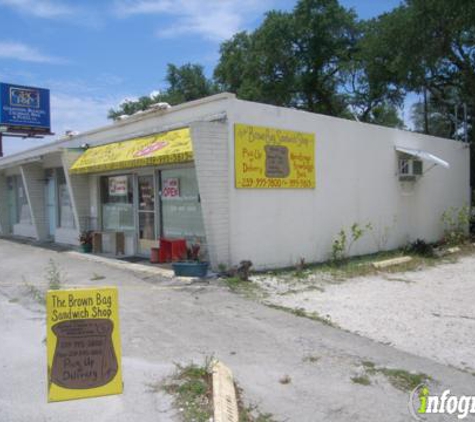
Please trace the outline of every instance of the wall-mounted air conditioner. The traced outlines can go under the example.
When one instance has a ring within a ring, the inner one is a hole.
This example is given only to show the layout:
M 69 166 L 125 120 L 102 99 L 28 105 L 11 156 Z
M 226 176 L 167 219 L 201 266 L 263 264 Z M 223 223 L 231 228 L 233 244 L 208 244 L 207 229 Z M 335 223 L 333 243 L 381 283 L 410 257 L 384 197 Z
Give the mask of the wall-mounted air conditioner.
M 423 175 L 423 163 L 420 159 L 410 158 L 401 157 L 399 159 L 398 172 L 399 180 L 416 180 L 416 178 Z

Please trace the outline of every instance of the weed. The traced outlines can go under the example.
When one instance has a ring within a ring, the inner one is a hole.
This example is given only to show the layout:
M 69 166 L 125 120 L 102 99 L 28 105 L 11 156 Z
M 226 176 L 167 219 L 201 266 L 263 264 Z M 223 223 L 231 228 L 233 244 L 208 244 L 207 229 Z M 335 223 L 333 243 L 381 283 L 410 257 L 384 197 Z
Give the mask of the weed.
M 335 328 L 339 327 L 329 319 L 325 317 L 320 316 L 316 311 L 311 313 L 306 311 L 302 308 L 290 308 L 283 306 L 264 302 L 265 305 L 271 308 L 282 311 L 290 313 L 298 317 L 307 318 Z
M 407 371 L 399 369 L 393 369 L 384 368 L 376 370 L 386 376 L 390 383 L 396 388 L 402 391 L 411 391 L 415 389 L 419 384 L 426 382 L 429 378 L 426 374 L 420 373 L 411 373 Z
M 303 362 L 314 363 L 318 362 L 320 360 L 320 356 L 314 355 L 306 355 L 308 356 L 304 356 L 302 360 Z
M 404 392 L 412 391 L 420 384 L 432 379 L 431 377 L 423 373 L 414 373 L 401 369 L 397 369 L 381 367 L 377 367 L 372 361 L 363 361 L 362 364 L 366 372 L 364 376 L 380 374 L 385 376 L 392 386 Z
M 49 290 L 59 290 L 64 280 L 64 276 L 59 266 L 57 266 L 54 260 L 50 259 L 48 264 L 46 268 L 46 275 L 45 277 L 48 283 Z
M 253 299 L 257 297 L 262 296 L 262 291 L 260 287 L 256 284 L 252 282 L 248 281 L 244 281 L 237 277 L 232 277 L 228 278 L 223 278 L 224 282 L 232 292 L 242 294 L 248 298 Z
M 368 375 L 362 375 L 360 376 L 356 376 L 351 378 L 351 379 L 354 383 L 359 384 L 364 386 L 368 386 L 371 385 L 371 381 Z
M 215 360 L 211 358 L 206 360 L 203 367 L 192 363 L 186 366 L 177 364 L 177 371 L 169 382 L 163 385 L 153 385 L 149 386 L 152 392 L 156 392 L 160 388 L 165 390 L 166 392 L 175 396 L 175 406 L 182 411 L 184 421 L 207 422 L 213 417 L 212 377 L 212 362 Z
M 36 286 L 31 284 L 26 281 L 25 277 L 22 277 L 23 283 L 27 291 L 27 294 L 33 298 L 36 302 L 42 305 L 45 305 L 45 296 L 43 292 Z
M 364 236 L 367 232 L 372 230 L 372 226 L 371 223 L 367 223 L 364 227 L 355 222 L 350 228 L 350 234 L 348 235 L 345 228 L 341 229 L 337 236 L 332 245 L 332 259 L 334 263 L 340 263 L 346 260 L 350 256 L 351 250 L 353 245 Z
M 20 300 L 17 298 L 12 298 L 7 301 L 10 303 L 16 303 Z
M 444 211 L 441 218 L 444 228 L 444 237 L 443 242 L 451 246 L 465 243 L 468 238 L 468 230 L 470 222 L 470 209 L 467 205 L 459 208 L 451 207 Z
M 107 277 L 94 273 L 93 272 L 93 276 L 90 279 L 90 281 L 97 281 L 105 279 Z

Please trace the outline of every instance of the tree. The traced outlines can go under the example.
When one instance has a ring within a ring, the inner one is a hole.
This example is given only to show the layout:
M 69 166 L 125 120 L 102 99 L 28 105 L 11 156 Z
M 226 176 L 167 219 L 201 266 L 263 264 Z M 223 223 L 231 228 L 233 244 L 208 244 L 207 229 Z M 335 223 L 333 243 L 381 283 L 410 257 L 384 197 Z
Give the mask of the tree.
M 162 93 L 149 96 L 143 96 L 136 100 L 127 100 L 122 102 L 117 109 L 111 109 L 108 114 L 108 118 L 116 120 L 120 115 L 131 115 L 137 112 L 146 110 L 153 104 L 160 102 L 165 102 L 171 105 L 176 105 L 185 102 L 194 100 L 217 93 L 217 88 L 215 84 L 205 77 L 203 66 L 195 64 L 188 64 L 178 67 L 172 64 L 168 64 L 166 80 L 168 84 L 168 88 Z
M 390 80 L 397 85 L 404 88 L 406 92 L 412 91 L 423 94 L 425 99 L 422 106 L 418 106 L 416 116 L 423 116 L 423 125 L 418 128 L 430 133 L 430 114 L 435 110 L 444 115 L 445 120 L 453 121 L 452 111 L 457 104 L 466 103 L 472 115 L 475 109 L 475 3 L 464 0 L 406 0 L 405 4 L 382 16 L 375 20 L 373 36 L 378 38 L 378 47 L 375 51 L 375 58 L 390 76 Z M 474 131 L 471 130 L 471 137 L 474 141 Z M 451 135 L 455 135 L 453 129 Z
M 300 0 L 291 13 L 275 12 L 268 13 L 262 25 L 251 33 L 239 33 L 229 41 L 222 44 L 220 60 L 214 74 L 215 78 L 222 88 L 236 93 L 239 97 L 277 105 L 293 107 L 326 114 L 340 116 L 346 114 L 347 103 L 342 90 L 344 64 L 351 58 L 351 51 L 354 45 L 355 21 L 354 13 L 341 7 L 337 0 Z

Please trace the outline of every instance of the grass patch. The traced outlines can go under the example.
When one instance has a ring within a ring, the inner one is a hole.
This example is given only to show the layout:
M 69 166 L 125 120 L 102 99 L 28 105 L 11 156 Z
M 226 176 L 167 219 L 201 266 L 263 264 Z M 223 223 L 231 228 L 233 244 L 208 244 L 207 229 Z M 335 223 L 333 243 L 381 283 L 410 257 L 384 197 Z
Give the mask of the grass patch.
M 227 286 L 232 292 L 244 295 L 246 297 L 251 299 L 255 299 L 263 296 L 263 290 L 257 284 L 250 281 L 244 281 L 237 277 L 231 277 L 229 278 L 224 278 L 222 279 Z
M 19 301 L 19 299 L 17 298 L 12 298 L 8 300 L 8 302 L 13 304 L 14 303 L 20 302 Z
M 177 370 L 169 382 L 162 386 L 149 386 L 152 392 L 156 391 L 160 388 L 175 397 L 175 407 L 180 409 L 182 417 L 185 422 L 209 422 L 213 417 L 212 372 L 213 359 L 211 358 L 206 360 L 204 365 L 200 366 L 195 364 L 191 364 L 184 366 L 177 364 Z
M 371 385 L 371 381 L 368 375 L 364 375 L 360 376 L 356 376 L 351 378 L 352 382 L 358 384 L 365 386 L 367 386 Z
M 302 280 L 307 278 L 312 275 L 324 274 L 331 275 L 330 280 L 321 280 L 328 283 L 337 283 L 345 281 L 352 278 L 381 273 L 398 273 L 403 272 L 416 271 L 426 267 L 430 267 L 440 264 L 455 263 L 461 257 L 475 253 L 475 247 L 470 244 L 461 244 L 459 252 L 448 254 L 441 256 L 421 256 L 415 253 L 411 253 L 404 249 L 400 249 L 353 257 L 336 262 L 330 261 L 322 263 L 306 264 L 304 270 L 295 272 L 295 268 L 288 268 L 268 271 L 261 274 L 278 278 L 295 279 Z M 411 256 L 413 259 L 409 262 L 384 268 L 385 269 L 377 269 L 372 266 L 372 262 L 402 257 L 403 256 Z
M 411 373 L 407 371 L 399 369 L 394 369 L 382 368 L 376 370 L 380 373 L 383 374 L 394 387 L 402 391 L 406 392 L 414 390 L 419 384 L 426 382 L 429 378 L 426 374 L 420 373 Z
M 156 393 L 163 391 L 175 397 L 174 404 L 176 408 L 180 410 L 181 419 L 185 422 L 208 422 L 213 420 L 214 416 L 212 385 L 212 370 L 215 362 L 214 358 L 210 357 L 205 359 L 204 364 L 200 366 L 192 363 L 185 366 L 178 364 L 176 365 L 177 369 L 171 378 L 165 383 L 148 384 L 149 392 Z M 246 406 L 243 401 L 243 392 L 236 383 L 235 385 L 236 395 L 239 412 L 239 422 L 275 422 L 271 414 L 263 414 L 259 412 L 258 407 L 254 405 Z
M 321 316 L 316 312 L 308 312 L 301 308 L 291 308 L 283 306 L 264 302 L 265 305 L 271 308 L 293 314 L 298 317 L 311 319 L 312 320 L 317 321 L 321 323 L 334 328 L 338 328 L 337 324 L 336 324 L 329 319 L 325 317 Z
M 369 379 L 369 375 L 375 375 L 380 374 L 386 377 L 390 384 L 397 389 L 404 392 L 409 392 L 415 389 L 419 385 L 433 379 L 431 377 L 423 373 L 414 373 L 401 369 L 397 369 L 381 367 L 377 367 L 372 361 L 363 361 L 362 364 L 365 369 L 365 374 L 359 378 L 367 377 Z

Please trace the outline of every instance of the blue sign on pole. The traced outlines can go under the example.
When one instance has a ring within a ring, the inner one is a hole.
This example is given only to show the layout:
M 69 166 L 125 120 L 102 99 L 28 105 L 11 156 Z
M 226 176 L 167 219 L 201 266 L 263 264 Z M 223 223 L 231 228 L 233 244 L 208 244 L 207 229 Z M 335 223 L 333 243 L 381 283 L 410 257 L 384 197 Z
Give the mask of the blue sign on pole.
M 33 131 L 50 132 L 51 125 L 50 120 L 50 92 L 46 89 L 16 85 L 4 83 L 0 83 L 0 125 L 5 126 L 10 130 L 17 131 Z

